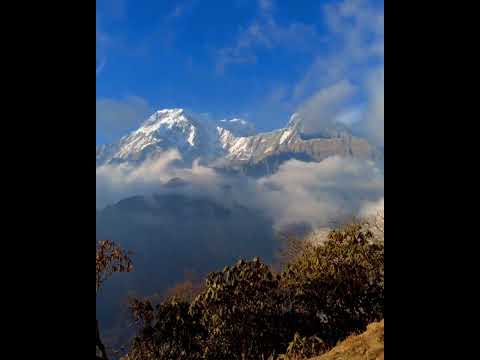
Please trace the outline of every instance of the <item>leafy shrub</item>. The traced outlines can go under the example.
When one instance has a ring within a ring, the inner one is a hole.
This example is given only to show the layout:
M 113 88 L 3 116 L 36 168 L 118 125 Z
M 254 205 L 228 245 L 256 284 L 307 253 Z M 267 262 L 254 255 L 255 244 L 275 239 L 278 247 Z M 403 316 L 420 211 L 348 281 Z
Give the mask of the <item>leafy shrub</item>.
M 202 324 L 207 331 L 207 335 L 203 342 L 204 359 L 258 359 L 267 358 L 278 348 L 284 344 L 285 348 L 292 336 L 292 332 L 287 325 L 279 284 L 281 276 L 273 274 L 269 267 L 261 262 L 257 257 L 252 261 L 247 262 L 240 260 L 235 266 L 227 267 L 221 272 L 209 273 L 204 290 L 197 297 L 192 304 L 191 312 L 200 317 Z
M 307 246 L 302 255 L 287 266 L 282 276 L 285 288 L 293 302 L 297 312 L 308 314 L 307 318 L 311 320 L 307 328 L 302 329 L 307 334 L 316 334 L 330 345 L 334 345 L 339 340 L 356 331 L 364 330 L 369 323 L 383 319 L 384 313 L 384 248 L 383 243 L 374 242 L 373 235 L 369 232 L 363 232 L 361 224 L 354 224 L 331 232 L 328 240 L 324 245 L 315 247 Z
M 133 269 L 131 258 L 131 252 L 126 252 L 119 246 L 112 241 L 108 240 L 104 240 L 96 242 L 96 292 L 98 292 L 105 281 L 115 273 L 126 272 L 131 272 Z
M 185 360 L 198 359 L 200 352 L 199 339 L 202 335 L 203 328 L 199 325 L 199 320 L 189 313 L 190 303 L 173 298 L 155 307 L 148 301 L 132 300 L 131 307 L 135 320 L 139 326 L 140 332 L 133 341 L 131 350 L 127 358 L 131 360 L 178 359 Z

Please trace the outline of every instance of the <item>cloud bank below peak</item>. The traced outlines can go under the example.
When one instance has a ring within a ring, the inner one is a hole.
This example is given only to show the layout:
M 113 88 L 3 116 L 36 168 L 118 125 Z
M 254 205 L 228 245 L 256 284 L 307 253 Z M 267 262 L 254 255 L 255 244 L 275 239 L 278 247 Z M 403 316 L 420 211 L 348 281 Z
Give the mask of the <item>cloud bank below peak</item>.
M 281 165 L 278 171 L 271 175 L 257 179 L 241 176 L 231 176 L 219 173 L 211 168 L 202 166 L 196 161 L 191 168 L 180 168 L 175 165 L 180 158 L 178 151 L 169 151 L 154 161 L 147 161 L 137 167 L 126 164 L 101 166 L 97 168 L 96 199 L 98 209 L 127 197 L 140 195 L 147 196 L 153 193 L 177 193 L 187 196 L 208 198 L 227 207 L 234 203 L 263 212 L 272 219 L 276 227 L 281 228 L 290 224 L 305 223 L 315 227 L 327 225 L 332 221 L 357 215 L 371 204 L 380 201 L 384 195 L 384 174 L 373 162 L 334 156 L 318 163 L 290 160 Z M 173 179 L 181 179 L 183 185 L 170 187 L 165 185 Z

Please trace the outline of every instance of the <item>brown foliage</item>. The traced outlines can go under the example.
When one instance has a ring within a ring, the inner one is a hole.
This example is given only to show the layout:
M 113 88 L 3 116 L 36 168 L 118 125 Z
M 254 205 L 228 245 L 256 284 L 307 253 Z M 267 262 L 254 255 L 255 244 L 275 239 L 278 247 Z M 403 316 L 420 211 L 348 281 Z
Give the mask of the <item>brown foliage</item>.
M 288 262 L 281 273 L 276 272 L 256 258 L 252 261 L 240 261 L 234 265 L 209 274 L 202 289 L 193 301 L 171 297 L 155 307 L 148 301 L 137 300 L 132 303 L 132 310 L 139 326 L 139 331 L 131 349 L 129 359 L 144 360 L 182 359 L 186 360 L 261 359 L 277 359 L 278 354 L 285 354 L 283 358 L 299 359 L 322 353 L 350 334 L 364 330 L 367 324 L 383 318 L 384 260 L 383 243 L 375 240 L 371 232 L 365 229 L 364 224 L 354 223 L 331 232 L 325 242 L 318 246 L 304 245 L 294 239 L 289 246 Z M 188 281 L 174 288 L 171 294 L 182 294 L 191 292 L 192 283 Z
M 108 240 L 106 240 L 97 242 L 96 247 L 96 292 L 97 294 L 102 285 L 112 274 L 120 272 L 129 272 L 133 269 L 130 257 L 131 253 L 125 251 L 113 242 Z M 98 319 L 96 322 L 96 359 L 107 360 L 108 358 L 106 349 L 101 339 L 99 329 Z
M 307 247 L 303 254 L 287 266 L 282 277 L 285 287 L 294 303 L 294 307 L 303 313 L 308 314 L 322 339 L 332 345 L 352 332 L 364 329 L 369 323 L 382 319 L 384 312 L 384 244 L 376 242 L 369 231 L 364 232 L 361 224 L 355 223 L 330 232 L 329 241 L 322 245 L 315 247 Z
M 149 300 L 140 300 L 134 299 L 131 303 L 131 309 L 137 324 L 141 330 L 134 340 L 130 351 L 126 358 L 130 360 L 178 359 L 181 360 L 187 360 L 199 359 L 200 349 L 198 340 L 202 333 L 202 329 L 197 318 L 193 315 L 189 313 L 190 303 L 173 298 L 153 307 Z
M 98 292 L 101 286 L 107 278 L 109 278 L 113 273 L 124 272 L 131 272 L 133 269 L 132 262 L 130 258 L 132 252 L 126 252 L 112 241 L 108 240 L 97 241 L 96 250 L 96 292 Z
M 223 271 L 210 273 L 207 279 L 204 290 L 195 299 L 191 307 L 191 312 L 197 315 L 202 325 L 206 330 L 206 336 L 202 339 L 203 359 L 259 359 L 266 358 L 271 355 L 282 341 L 286 344 L 292 335 L 285 323 L 285 319 L 279 286 L 279 275 L 275 275 L 268 266 L 261 262 L 257 257 L 250 261 L 239 260 L 234 266 L 225 267 Z

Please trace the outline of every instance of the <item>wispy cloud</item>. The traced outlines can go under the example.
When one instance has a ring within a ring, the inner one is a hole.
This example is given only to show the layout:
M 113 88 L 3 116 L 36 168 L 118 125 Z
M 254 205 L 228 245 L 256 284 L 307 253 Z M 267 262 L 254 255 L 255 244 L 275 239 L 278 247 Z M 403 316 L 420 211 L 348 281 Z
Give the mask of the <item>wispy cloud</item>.
M 382 7 L 373 7 L 370 2 L 361 0 L 344 0 L 323 7 L 324 23 L 326 27 L 324 35 L 326 40 L 321 42 L 321 50 L 316 42 L 317 51 L 307 54 L 311 59 L 311 63 L 296 81 L 277 84 L 255 104 L 255 115 L 259 118 L 277 119 L 284 122 L 288 113 L 300 112 L 305 120 L 305 130 L 317 131 L 337 120 L 338 121 L 353 127 L 356 134 L 366 137 L 372 144 L 384 146 L 384 12 Z M 262 11 L 263 19 L 268 19 L 273 10 Z
M 269 50 L 277 48 L 282 48 L 295 51 L 306 52 L 310 51 L 312 47 L 319 43 L 321 39 L 314 26 L 298 22 L 293 22 L 285 25 L 279 24 L 274 15 L 274 6 L 272 0 L 260 0 L 258 3 L 259 11 L 258 15 L 253 22 L 240 30 L 232 45 L 221 48 L 216 52 L 216 69 L 218 73 L 223 74 L 229 65 L 240 64 L 253 64 L 257 62 L 257 51 L 266 49 Z
M 102 71 L 106 63 L 106 57 L 104 57 L 97 61 L 96 68 L 96 76 L 98 76 Z
M 359 0 L 346 0 L 334 5 L 330 4 L 324 7 L 324 18 L 329 34 L 324 53 L 317 55 L 314 59 L 311 66 L 300 81 L 296 85 L 294 91 L 295 97 L 300 98 L 323 86 L 328 86 L 345 78 L 353 78 L 364 77 L 369 67 L 373 63 L 382 64 L 384 55 L 383 51 L 384 35 L 384 16 L 383 9 L 371 7 L 367 1 Z
M 120 46 L 121 42 L 118 38 L 115 37 L 107 30 L 109 25 L 126 21 L 128 13 L 127 11 L 128 5 L 128 0 L 103 0 L 101 1 L 97 1 L 96 16 L 96 75 L 97 77 L 102 73 L 105 68 L 109 54 L 113 48 Z
M 169 26 L 173 26 L 174 21 L 177 23 L 187 18 L 192 14 L 199 2 L 198 0 L 180 0 L 175 2 L 175 4 L 171 10 L 162 18 L 161 22 L 163 26 L 161 27 Z
M 110 40 L 109 36 L 104 31 L 101 26 L 100 21 L 100 17 L 97 12 L 96 21 L 96 75 L 98 76 L 102 71 L 105 65 L 107 57 L 107 48 L 109 44 Z
M 345 111 L 346 103 L 355 93 L 356 89 L 348 80 L 343 80 L 328 87 L 321 89 L 315 93 L 304 102 L 300 106 L 297 111 L 304 121 L 303 131 L 306 133 L 315 133 L 323 129 L 332 125 L 338 121 L 338 117 Z
M 354 114 L 355 119 L 360 119 L 356 127 L 374 143 L 383 146 L 384 116 L 384 13 L 383 8 L 373 7 L 369 2 L 361 0 L 346 0 L 341 2 L 324 6 L 325 21 L 330 35 L 326 54 L 319 55 L 313 60 L 312 64 L 305 74 L 293 87 L 293 101 L 298 103 L 298 111 L 302 111 L 305 106 L 317 110 L 317 116 L 311 116 L 312 124 L 316 121 L 319 127 L 324 120 L 324 109 L 335 108 L 336 97 L 331 99 L 333 103 L 326 102 L 324 97 L 314 95 L 324 92 L 340 83 L 351 83 L 357 90 L 346 95 L 343 108 L 336 109 L 346 114 Z M 355 95 L 361 95 L 361 103 L 356 99 Z
M 261 11 L 266 12 L 270 12 L 273 8 L 273 4 L 272 0 L 258 0 L 258 4 Z
M 168 22 L 169 21 L 172 20 L 177 19 L 191 12 L 196 2 L 195 0 L 185 0 L 183 1 L 177 2 L 171 12 L 167 14 L 166 18 Z

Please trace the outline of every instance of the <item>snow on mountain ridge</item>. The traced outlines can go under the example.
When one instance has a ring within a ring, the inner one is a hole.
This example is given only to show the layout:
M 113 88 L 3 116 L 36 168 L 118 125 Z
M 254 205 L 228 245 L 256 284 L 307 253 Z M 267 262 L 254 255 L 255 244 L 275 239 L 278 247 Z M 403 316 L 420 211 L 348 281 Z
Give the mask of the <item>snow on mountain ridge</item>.
M 165 109 L 155 112 L 149 119 L 145 121 L 139 129 L 134 132 L 135 135 L 140 133 L 148 135 L 157 131 L 164 127 L 170 130 L 175 128 L 184 133 L 188 133 L 188 142 L 191 146 L 195 145 L 193 141 L 195 136 L 195 126 L 192 122 L 192 120 L 186 117 L 183 109 Z
M 224 155 L 238 137 L 255 135 L 255 128 L 253 124 L 243 119 L 237 118 L 222 120 L 216 123 L 209 121 L 198 121 L 194 116 L 181 108 L 159 110 L 151 115 L 138 129 L 121 138 L 119 144 L 97 147 L 97 165 L 104 163 L 128 161 L 140 161 L 147 157 L 155 156 L 167 149 L 172 148 L 178 149 L 183 156 L 190 160 L 198 157 L 210 159 Z
M 302 135 L 302 117 L 296 113 L 291 116 L 286 127 L 265 133 L 256 133 L 254 125 L 243 119 L 237 118 L 221 120 L 217 122 L 209 121 L 200 121 L 193 115 L 180 108 L 159 110 L 151 116 L 136 130 L 121 139 L 118 144 L 97 147 L 97 166 L 102 164 L 124 162 L 137 162 L 158 156 L 165 151 L 171 149 L 177 149 L 187 163 L 199 158 L 207 164 L 212 164 L 220 162 L 233 165 L 238 164 L 256 164 L 271 156 L 292 156 L 290 154 L 298 154 L 317 161 L 332 155 L 353 156 L 359 154 L 363 157 L 370 157 L 370 146 L 365 140 L 352 137 L 346 128 L 335 126 L 318 134 Z

